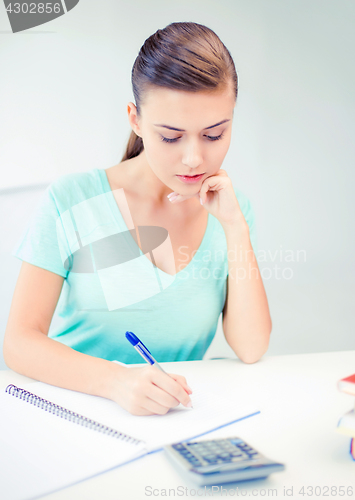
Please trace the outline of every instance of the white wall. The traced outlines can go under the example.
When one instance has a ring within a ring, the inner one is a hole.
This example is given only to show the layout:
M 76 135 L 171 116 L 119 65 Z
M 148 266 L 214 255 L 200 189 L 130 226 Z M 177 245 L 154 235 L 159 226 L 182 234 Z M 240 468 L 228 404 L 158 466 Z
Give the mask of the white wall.
M 354 303 L 354 237 L 352 217 L 354 213 L 353 187 L 355 71 L 353 63 L 355 4 L 349 1 L 311 0 L 234 0 L 214 2 L 203 0 L 168 2 L 161 0 L 105 1 L 81 0 L 73 10 L 47 24 L 16 34 L 12 34 L 4 8 L 0 4 L 0 166 L 0 190 L 23 186 L 45 185 L 64 173 L 112 166 L 120 161 L 130 132 L 126 112 L 126 103 L 133 99 L 129 74 L 139 49 L 149 35 L 173 21 L 195 21 L 209 26 L 220 36 L 235 60 L 240 84 L 231 147 L 223 166 L 237 186 L 251 198 L 257 218 L 259 255 L 267 261 L 260 262 L 269 299 L 274 326 L 270 349 L 271 353 L 306 352 L 355 348 L 355 338 L 350 308 Z M 1 212 L 1 250 L 6 253 L 4 242 L 12 240 L 8 233 L 12 214 Z M 1 295 L 9 297 L 15 278 L 8 275 L 1 283 Z M 304 251 L 299 262 L 286 260 L 286 256 L 297 260 L 297 251 Z M 23 210 L 27 216 L 29 208 L 21 195 Z M 3 318 L 8 314 L 6 307 L 2 307 Z M 278 280 L 285 268 L 291 268 Z

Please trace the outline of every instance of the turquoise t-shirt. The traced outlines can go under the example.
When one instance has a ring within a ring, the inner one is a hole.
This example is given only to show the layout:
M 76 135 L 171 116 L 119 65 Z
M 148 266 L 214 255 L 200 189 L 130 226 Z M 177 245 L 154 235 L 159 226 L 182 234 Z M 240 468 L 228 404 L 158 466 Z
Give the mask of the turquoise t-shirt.
M 154 252 L 159 250 L 174 260 L 170 239 L 167 230 L 154 226 L 138 227 L 142 251 L 138 246 L 134 226 L 128 228 L 120 211 L 128 208 L 123 189 L 112 191 L 104 169 L 94 169 L 88 172 L 63 175 L 48 186 L 28 227 L 12 254 L 22 260 L 60 275 L 65 278 L 56 310 L 56 327 L 49 330 L 49 337 L 69 346 L 76 350 L 96 357 L 128 363 L 143 363 L 142 359 L 125 338 L 125 331 L 132 331 L 144 342 L 158 362 L 202 359 L 215 334 L 219 317 L 224 306 L 226 295 L 226 281 L 228 273 L 227 246 L 224 231 L 217 218 L 209 214 L 207 228 L 200 246 L 189 264 L 174 275 L 167 274 L 154 265 Z M 253 210 L 247 197 L 235 189 L 240 207 L 249 226 L 251 242 L 256 253 L 256 240 Z

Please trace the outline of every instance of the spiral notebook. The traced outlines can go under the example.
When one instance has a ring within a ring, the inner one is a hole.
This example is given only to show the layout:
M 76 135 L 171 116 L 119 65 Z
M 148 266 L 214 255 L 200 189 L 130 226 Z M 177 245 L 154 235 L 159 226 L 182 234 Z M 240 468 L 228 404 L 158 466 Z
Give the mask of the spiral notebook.
M 39 497 L 109 470 L 162 448 L 164 444 L 193 438 L 260 412 L 252 405 L 236 404 L 235 393 L 232 398 L 218 384 L 204 383 L 189 376 L 194 392 L 192 398 L 194 409 L 187 409 L 181 406 L 171 410 L 166 415 L 138 416 L 132 415 L 110 400 L 36 382 L 19 387 L 9 384 L 0 396 L 0 497 L 9 500 L 25 500 Z

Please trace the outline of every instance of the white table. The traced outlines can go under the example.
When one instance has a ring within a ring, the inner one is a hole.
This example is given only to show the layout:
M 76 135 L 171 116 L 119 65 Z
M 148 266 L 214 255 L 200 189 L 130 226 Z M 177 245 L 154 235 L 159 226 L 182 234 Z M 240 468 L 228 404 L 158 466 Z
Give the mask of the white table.
M 354 406 L 354 397 L 339 392 L 336 385 L 338 380 L 355 372 L 355 351 L 276 356 L 265 356 L 257 363 L 248 365 L 234 359 L 171 363 L 162 364 L 169 372 L 183 374 L 186 363 L 207 378 L 213 376 L 221 379 L 221 383 L 229 377 L 248 389 L 250 401 L 257 401 L 261 413 L 209 434 L 205 438 L 226 437 L 236 435 L 242 438 L 268 457 L 285 464 L 286 471 L 272 474 L 268 479 L 224 485 L 214 488 L 213 495 L 307 499 L 314 498 L 331 498 L 355 499 L 355 462 L 351 460 L 349 453 L 350 437 L 337 433 L 335 429 L 340 417 Z M 42 498 L 50 500 L 144 499 L 149 498 L 163 498 L 208 497 L 212 490 L 199 488 L 193 483 L 185 480 L 160 451 Z M 25 384 L 32 380 L 10 371 L 0 371 L 0 390 L 10 383 Z

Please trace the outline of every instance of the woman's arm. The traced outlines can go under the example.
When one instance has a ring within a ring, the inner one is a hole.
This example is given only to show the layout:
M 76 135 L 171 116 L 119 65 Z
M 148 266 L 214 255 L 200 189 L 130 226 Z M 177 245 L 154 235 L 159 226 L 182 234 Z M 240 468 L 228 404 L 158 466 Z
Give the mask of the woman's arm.
M 175 381 L 159 370 L 149 366 L 142 368 L 126 368 L 106 360 L 81 353 L 55 340 L 48 337 L 49 328 L 62 289 L 64 278 L 56 274 L 23 261 L 15 289 L 4 339 L 3 352 L 5 361 L 9 368 L 24 375 L 55 386 L 112 399 L 132 413 L 139 414 L 165 413 L 180 402 L 186 406 L 190 400 L 185 377 L 174 376 Z
M 252 363 L 258 361 L 268 348 L 272 324 L 266 295 L 261 276 L 249 236 L 249 229 L 244 219 L 241 218 L 238 222 L 229 225 L 225 224 L 224 229 L 226 236 L 229 274 L 227 282 L 227 292 L 225 306 L 222 313 L 223 321 L 223 329 L 226 340 L 239 358 L 246 363 Z

